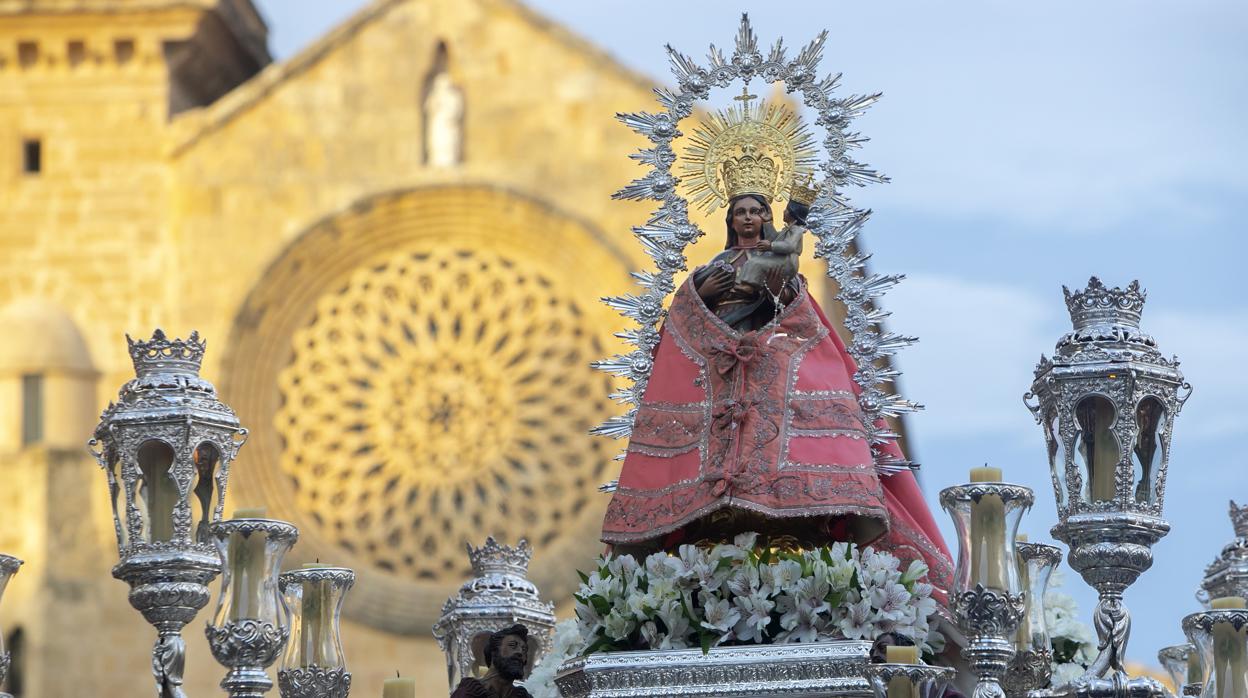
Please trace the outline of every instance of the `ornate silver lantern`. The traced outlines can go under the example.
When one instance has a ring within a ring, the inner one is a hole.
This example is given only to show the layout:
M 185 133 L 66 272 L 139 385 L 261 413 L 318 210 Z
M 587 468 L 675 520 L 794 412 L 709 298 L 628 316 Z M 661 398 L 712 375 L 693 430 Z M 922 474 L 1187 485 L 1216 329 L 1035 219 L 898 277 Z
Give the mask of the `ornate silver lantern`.
M 12 576 L 17 573 L 23 561 L 15 557 L 0 553 L 0 596 L 1 598 Z M 4 648 L 3 642 L 0 640 L 0 685 L 6 679 L 11 663 L 11 656 L 8 650 Z M 13 698 L 10 694 L 0 692 L 0 698 Z M 0 634 L 1 639 L 4 634 Z
M 530 642 L 529 669 L 548 650 L 555 621 L 553 604 L 542 602 L 537 587 L 525 577 L 533 550 L 524 538 L 514 547 L 500 544 L 491 536 L 481 548 L 466 545 L 475 577 L 463 585 L 456 596 L 444 603 L 441 616 L 432 630 L 446 656 L 450 686 L 454 687 L 465 677 L 472 676 L 474 667 L 480 665 L 485 642 L 490 634 L 505 627 L 518 623 L 528 627 Z
M 1207 609 L 1210 599 L 1222 597 L 1248 597 L 1248 506 L 1240 507 L 1231 500 L 1229 512 L 1236 538 L 1225 546 L 1218 557 L 1207 566 L 1197 597 Z
M 1084 291 L 1064 291 L 1074 329 L 1058 341 L 1052 361 L 1042 356 L 1026 400 L 1037 399 L 1027 405 L 1045 433 L 1059 519 L 1051 534 L 1071 547 L 1067 561 L 1100 595 L 1094 616 L 1102 650 L 1086 674 L 1067 686 L 1054 689 L 1056 694 L 1106 695 L 1126 680 L 1132 696 L 1163 695 L 1164 689 L 1154 679 L 1128 679 L 1122 666 L 1131 620 L 1122 600 L 1123 591 L 1152 565 L 1151 546 L 1170 530 L 1162 515 L 1172 425 L 1191 389 L 1178 369 L 1178 358 L 1164 358 L 1152 337 L 1141 332 L 1139 322 L 1146 295 L 1135 281 L 1125 288 L 1107 288 L 1094 276 Z
M 208 583 L 220 572 L 221 560 L 208 535 L 208 525 L 221 519 L 229 467 L 246 435 L 233 411 L 218 399 L 214 386 L 198 375 L 206 344 L 194 332 L 185 340 L 169 340 L 159 328 L 148 342 L 127 339 L 137 377 L 122 386 L 119 396 L 103 413 L 89 446 L 107 475 L 121 562 L 113 570 L 113 576 L 130 584 L 129 601 L 159 631 L 153 654 L 153 671 L 161 697 L 183 698 L 182 677 L 186 648 L 180 631 L 209 601 Z

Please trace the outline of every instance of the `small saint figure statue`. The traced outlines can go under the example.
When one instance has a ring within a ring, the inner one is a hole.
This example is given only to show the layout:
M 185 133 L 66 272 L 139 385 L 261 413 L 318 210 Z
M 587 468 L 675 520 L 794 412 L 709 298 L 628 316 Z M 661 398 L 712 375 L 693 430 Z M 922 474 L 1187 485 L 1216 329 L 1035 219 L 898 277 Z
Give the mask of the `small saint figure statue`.
M 524 625 L 516 624 L 491 634 L 484 648 L 484 659 L 489 671 L 480 678 L 470 677 L 464 678 L 451 695 L 451 698 L 531 698 L 531 693 L 514 683 L 523 678 L 529 660 L 528 630 Z

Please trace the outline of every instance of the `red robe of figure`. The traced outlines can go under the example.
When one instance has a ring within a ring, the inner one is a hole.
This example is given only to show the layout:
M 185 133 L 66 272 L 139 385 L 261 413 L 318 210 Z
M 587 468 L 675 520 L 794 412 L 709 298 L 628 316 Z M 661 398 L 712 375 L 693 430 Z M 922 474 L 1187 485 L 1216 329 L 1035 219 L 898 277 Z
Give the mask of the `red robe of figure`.
M 749 331 L 734 329 L 720 305 L 718 314 L 709 309 L 696 290 L 707 274 L 704 268 L 677 290 L 655 351 L 653 368 L 634 425 L 617 488 L 604 518 L 603 541 L 622 549 L 671 548 L 674 544 L 742 530 L 788 535 L 817 544 L 846 539 L 888 550 L 904 560 L 920 558 L 927 563 L 938 600 L 944 602 L 953 577 L 950 556 L 911 471 L 880 477 L 876 472 L 852 376 L 856 368 L 836 332 L 799 279 L 791 284 L 791 298 L 775 319 L 779 323 Z M 711 264 L 740 266 L 747 251 L 731 246 Z M 900 457 L 898 446 L 891 443 L 886 449 Z

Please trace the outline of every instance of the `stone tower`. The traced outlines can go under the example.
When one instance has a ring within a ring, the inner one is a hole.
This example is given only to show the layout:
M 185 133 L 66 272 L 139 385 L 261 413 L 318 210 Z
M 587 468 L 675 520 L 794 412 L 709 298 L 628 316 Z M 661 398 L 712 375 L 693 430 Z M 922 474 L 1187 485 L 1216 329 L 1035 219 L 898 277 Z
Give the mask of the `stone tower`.
M 210 103 L 269 64 L 265 26 L 249 0 L 73 0 L 1 0 L 0 9 L 0 153 L 0 189 L 5 221 L 0 227 L 4 274 L 0 319 L 5 339 L 0 350 L 0 473 L 6 522 L 0 526 L 0 547 L 27 560 L 28 578 L 14 583 L 4 611 L 4 628 L 15 659 L 9 689 L 17 696 L 73 695 L 88 676 L 98 680 L 100 695 L 121 695 L 127 683 L 117 680 L 123 673 L 141 676 L 148 658 L 117 649 L 146 633 L 115 601 L 121 591 L 108 584 L 110 517 L 99 505 L 97 473 L 85 457 L 83 437 L 107 396 L 100 393 L 101 373 L 88 347 L 88 329 L 103 320 L 109 353 L 120 349 L 117 324 L 148 324 L 167 312 L 164 276 L 158 271 L 167 264 L 169 180 L 166 152 L 169 126 L 180 112 Z M 104 367 L 118 365 L 105 355 Z

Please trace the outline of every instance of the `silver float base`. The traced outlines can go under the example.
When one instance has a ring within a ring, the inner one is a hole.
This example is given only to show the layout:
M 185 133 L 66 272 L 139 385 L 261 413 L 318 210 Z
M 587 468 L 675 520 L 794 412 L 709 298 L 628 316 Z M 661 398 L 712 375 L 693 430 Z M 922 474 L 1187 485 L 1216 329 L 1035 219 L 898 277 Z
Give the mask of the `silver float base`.
M 870 642 L 834 641 L 830 642 L 712 648 L 705 656 L 700 649 L 637 651 L 600 653 L 568 661 L 561 668 L 555 682 L 563 698 L 675 698 L 712 696 L 730 698 L 768 698 L 774 696 L 793 698 L 870 698 L 872 693 L 864 674 L 871 646 Z

